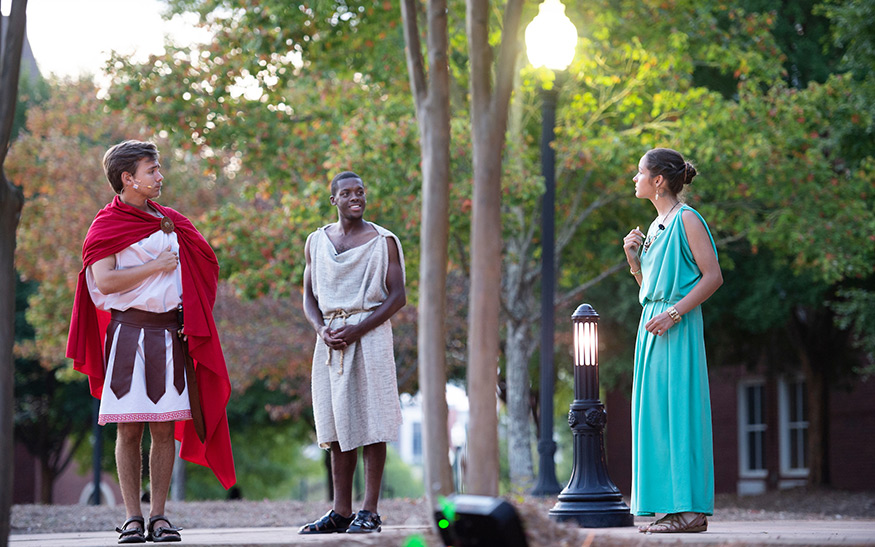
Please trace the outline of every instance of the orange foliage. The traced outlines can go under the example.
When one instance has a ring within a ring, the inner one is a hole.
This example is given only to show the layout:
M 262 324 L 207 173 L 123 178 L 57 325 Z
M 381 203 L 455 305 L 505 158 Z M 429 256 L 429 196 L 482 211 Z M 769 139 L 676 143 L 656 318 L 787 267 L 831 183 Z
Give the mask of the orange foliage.
M 17 236 L 16 267 L 22 278 L 40 281 L 40 291 L 31 298 L 28 320 L 36 328 L 37 335 L 34 347 L 18 348 L 18 352 L 40 357 L 43 362 L 52 365 L 63 360 L 76 277 L 81 267 L 81 245 L 88 228 L 97 211 L 112 199 L 114 193 L 103 174 L 102 157 L 108 147 L 126 138 L 147 139 L 148 135 L 136 123 L 117 115 L 109 115 L 103 109 L 103 103 L 96 98 L 96 89 L 90 81 L 55 86 L 45 104 L 29 108 L 26 129 L 11 146 L 6 165 L 8 176 L 22 185 L 26 199 Z
M 301 309 L 301 297 L 242 299 L 227 283 L 221 282 L 218 292 L 214 315 L 220 335 L 233 391 L 239 393 L 244 392 L 254 381 L 263 380 L 270 390 L 283 392 L 291 397 L 297 408 L 287 410 L 288 415 L 297 415 L 301 409 L 310 405 L 310 370 L 315 339 L 315 333 L 305 318 Z

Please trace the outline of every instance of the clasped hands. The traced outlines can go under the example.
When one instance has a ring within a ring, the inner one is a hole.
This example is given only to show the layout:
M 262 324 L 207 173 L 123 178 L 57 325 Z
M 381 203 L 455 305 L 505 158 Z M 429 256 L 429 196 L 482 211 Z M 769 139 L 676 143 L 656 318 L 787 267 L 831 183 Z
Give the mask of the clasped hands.
M 322 327 L 319 332 L 319 335 L 328 347 L 335 350 L 342 350 L 359 340 L 362 334 L 359 331 L 358 325 L 344 325 L 336 329 L 332 329 L 327 326 Z

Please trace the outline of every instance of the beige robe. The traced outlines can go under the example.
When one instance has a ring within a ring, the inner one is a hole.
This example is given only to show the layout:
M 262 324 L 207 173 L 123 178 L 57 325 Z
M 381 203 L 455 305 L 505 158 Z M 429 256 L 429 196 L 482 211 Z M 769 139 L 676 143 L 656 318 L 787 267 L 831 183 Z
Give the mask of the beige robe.
M 400 404 L 396 377 L 391 322 L 386 321 L 343 350 L 330 350 L 321 338 L 317 335 L 312 367 L 312 395 L 318 444 L 327 449 L 331 442 L 338 442 L 341 450 L 346 451 L 368 444 L 397 441 L 401 420 Z M 404 262 L 401 244 L 395 235 L 381 227 L 371 223 L 379 235 L 362 245 L 338 254 L 323 227 L 315 231 L 310 238 L 310 269 L 312 288 L 326 325 L 337 328 L 345 324 L 358 324 L 386 299 L 388 293 L 385 280 L 389 262 L 387 238 L 395 239 L 403 272 Z

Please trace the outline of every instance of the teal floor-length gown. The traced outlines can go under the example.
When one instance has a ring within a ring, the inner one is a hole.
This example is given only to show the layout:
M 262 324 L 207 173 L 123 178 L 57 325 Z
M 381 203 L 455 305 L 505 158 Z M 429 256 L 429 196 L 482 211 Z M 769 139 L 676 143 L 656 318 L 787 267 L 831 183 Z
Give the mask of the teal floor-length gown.
M 644 309 L 637 333 L 634 367 L 632 413 L 632 462 L 633 466 L 631 508 L 636 515 L 690 511 L 712 515 L 714 506 L 714 479 L 711 413 L 701 305 L 688 312 L 661 337 L 646 331 L 644 325 L 652 318 L 678 303 L 703 277 L 691 252 L 682 217 L 684 211 L 691 211 L 701 219 L 714 247 L 714 241 L 701 214 L 684 205 L 663 230 L 652 226 L 645 241 L 652 240 L 641 256 L 642 282 L 638 298 Z

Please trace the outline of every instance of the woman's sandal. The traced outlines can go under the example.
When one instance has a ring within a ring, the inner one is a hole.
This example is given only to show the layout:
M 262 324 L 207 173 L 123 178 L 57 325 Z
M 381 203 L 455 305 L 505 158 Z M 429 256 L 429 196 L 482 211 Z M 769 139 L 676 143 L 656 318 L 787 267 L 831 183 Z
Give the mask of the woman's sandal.
M 638 531 L 653 533 L 686 533 L 703 532 L 707 530 L 708 523 L 706 516 L 702 513 L 696 513 L 686 521 L 681 513 L 672 513 L 665 516 L 649 525 L 643 531 L 640 527 Z
M 649 527 L 655 525 L 660 520 L 658 519 L 649 523 L 639 526 L 638 527 L 638 531 L 642 533 L 646 533 L 648 531 Z
M 144 535 L 145 523 L 143 516 L 134 516 L 127 519 L 121 527 L 116 527 L 116 531 L 120 534 L 118 542 L 120 544 L 135 543 L 145 543 L 146 539 Z M 126 528 L 130 523 L 139 523 L 139 527 Z
M 354 519 L 355 515 L 344 517 L 332 509 L 322 517 L 314 522 L 306 524 L 300 528 L 298 534 L 317 534 L 340 533 L 345 533 Z
M 183 528 L 174 527 L 165 515 L 150 516 L 146 540 L 155 542 L 177 542 L 181 541 L 181 537 L 179 533 Z M 163 521 L 167 523 L 167 526 L 161 526 L 155 527 L 155 522 Z

